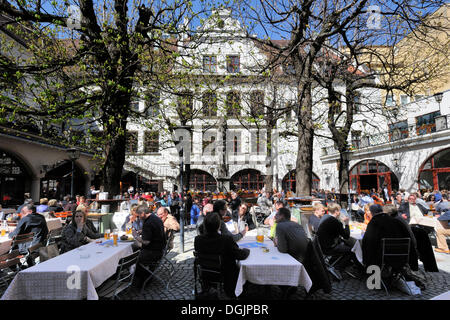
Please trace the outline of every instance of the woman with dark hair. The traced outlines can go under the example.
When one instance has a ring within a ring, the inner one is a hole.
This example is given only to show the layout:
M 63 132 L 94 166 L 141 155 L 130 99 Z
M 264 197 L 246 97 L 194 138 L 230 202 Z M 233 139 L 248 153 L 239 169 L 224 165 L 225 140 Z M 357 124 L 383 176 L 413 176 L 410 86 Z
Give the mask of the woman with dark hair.
M 205 232 L 201 235 L 196 236 L 194 243 L 195 251 L 201 254 L 215 254 L 221 256 L 221 271 L 224 277 L 224 289 L 226 294 L 231 298 L 235 297 L 234 292 L 239 274 L 239 270 L 236 264 L 236 260 L 243 260 L 247 258 L 250 252 L 248 248 L 240 249 L 231 236 L 218 233 L 221 225 L 221 218 L 218 213 L 213 212 L 206 215 L 203 223 Z
M 65 227 L 62 233 L 62 242 L 61 253 L 66 252 L 91 242 L 102 237 L 102 234 L 94 233 L 86 224 L 87 217 L 85 212 L 81 211 L 76 211 L 74 216 L 70 224 Z

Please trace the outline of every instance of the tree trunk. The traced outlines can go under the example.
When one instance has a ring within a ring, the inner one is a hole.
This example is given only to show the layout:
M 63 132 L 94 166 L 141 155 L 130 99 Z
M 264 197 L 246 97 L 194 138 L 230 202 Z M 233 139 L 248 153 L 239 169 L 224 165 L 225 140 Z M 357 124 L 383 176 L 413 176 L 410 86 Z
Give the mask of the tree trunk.
M 349 153 L 346 149 L 345 151 L 340 151 L 339 172 L 339 192 L 342 194 L 348 194 L 349 188 Z
M 266 160 L 266 171 L 267 173 L 265 177 L 265 185 L 266 189 L 264 190 L 271 192 L 273 191 L 273 176 L 274 178 L 273 171 L 273 166 L 274 162 L 272 156 L 273 152 L 272 151 L 273 144 L 272 143 L 272 125 L 273 124 L 269 123 L 267 129 L 267 136 L 266 143 L 267 147 Z
M 106 157 L 104 165 L 102 169 L 102 176 L 104 191 L 108 192 L 111 199 L 115 195 L 120 194 L 120 183 L 123 167 L 125 160 L 126 144 L 127 140 L 125 135 L 127 122 L 124 120 L 119 123 L 115 122 L 111 124 L 107 124 L 105 129 L 106 133 L 111 133 L 113 138 L 108 139 L 106 149 Z
M 303 102 L 299 107 L 298 116 L 298 150 L 296 164 L 296 196 L 307 196 L 311 195 L 313 161 L 313 150 L 314 130 L 312 116 L 312 107 L 311 84 L 306 82 L 304 85 L 305 86 Z M 297 100 L 301 101 L 300 98 Z

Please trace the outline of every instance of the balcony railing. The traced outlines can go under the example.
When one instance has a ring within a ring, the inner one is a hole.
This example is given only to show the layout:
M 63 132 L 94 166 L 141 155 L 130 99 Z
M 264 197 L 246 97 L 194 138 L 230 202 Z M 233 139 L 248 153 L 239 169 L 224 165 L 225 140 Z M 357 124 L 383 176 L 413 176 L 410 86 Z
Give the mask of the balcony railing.
M 364 135 L 359 138 L 361 139 L 353 139 L 350 147 L 350 151 L 353 151 L 373 146 L 376 146 L 399 141 L 441 131 L 446 130 L 450 127 L 450 115 L 449 115 L 436 118 L 436 123 L 424 124 L 420 126 L 415 125 L 406 127 L 398 128 L 384 132 L 377 133 L 370 135 Z M 322 156 L 338 153 L 334 146 L 322 147 Z

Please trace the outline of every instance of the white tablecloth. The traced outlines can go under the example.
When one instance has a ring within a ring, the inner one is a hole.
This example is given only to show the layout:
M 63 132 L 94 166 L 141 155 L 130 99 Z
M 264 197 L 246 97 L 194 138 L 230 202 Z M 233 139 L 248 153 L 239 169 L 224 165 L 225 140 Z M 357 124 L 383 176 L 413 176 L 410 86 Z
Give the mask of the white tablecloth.
M 247 246 L 250 250 L 250 254 L 248 258 L 237 262 L 240 268 L 239 275 L 235 291 L 236 297 L 242 293 L 245 282 L 249 281 L 256 284 L 265 285 L 283 285 L 296 287 L 300 285 L 305 287 L 308 292 L 313 284 L 304 266 L 298 261 L 288 254 L 284 253 L 280 253 L 271 240 L 266 237 L 263 245 L 268 248 L 270 252 L 263 252 L 262 248 L 256 244 L 255 238 L 252 234 L 243 238 L 238 244 L 241 248 Z
M 350 237 L 356 240 L 354 245 L 351 251 L 354 252 L 356 257 L 361 264 L 363 264 L 362 242 L 362 238 L 363 238 L 361 231 L 362 230 L 351 230 Z
M 103 239 L 103 245 L 94 242 L 73 250 L 20 272 L 15 277 L 2 297 L 2 300 L 75 300 L 82 299 L 97 300 L 98 296 L 95 289 L 116 272 L 119 260 L 123 257 L 132 254 L 131 242 L 119 242 L 117 247 L 105 245 Z M 73 270 L 79 270 L 79 282 Z M 112 244 L 112 239 L 107 242 Z

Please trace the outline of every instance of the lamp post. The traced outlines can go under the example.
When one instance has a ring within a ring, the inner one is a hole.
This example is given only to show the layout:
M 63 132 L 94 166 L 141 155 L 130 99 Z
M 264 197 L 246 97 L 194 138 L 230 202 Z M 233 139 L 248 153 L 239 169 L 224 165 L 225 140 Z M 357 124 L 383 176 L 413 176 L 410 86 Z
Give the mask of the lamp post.
M 434 99 L 435 97 L 436 102 L 438 102 L 439 106 L 439 111 L 441 111 L 440 108 L 440 104 L 442 101 L 443 97 L 443 93 L 442 92 L 434 94 Z
M 76 148 L 68 148 L 67 151 L 69 158 L 70 159 L 72 164 L 71 177 L 71 197 L 73 200 L 74 196 L 74 171 L 75 167 L 74 164 L 77 159 L 79 159 L 80 155 L 80 150 Z
M 447 129 L 447 115 L 442 115 L 441 112 L 441 108 L 440 106 L 443 98 L 443 94 L 442 92 L 434 94 L 434 97 L 436 101 L 439 105 L 439 116 L 435 116 L 436 131 L 439 131 Z

